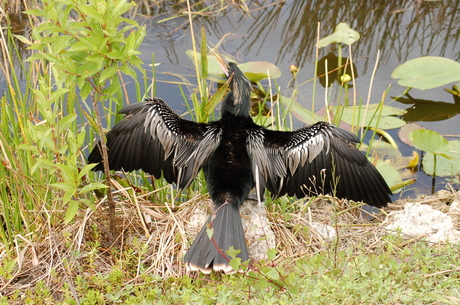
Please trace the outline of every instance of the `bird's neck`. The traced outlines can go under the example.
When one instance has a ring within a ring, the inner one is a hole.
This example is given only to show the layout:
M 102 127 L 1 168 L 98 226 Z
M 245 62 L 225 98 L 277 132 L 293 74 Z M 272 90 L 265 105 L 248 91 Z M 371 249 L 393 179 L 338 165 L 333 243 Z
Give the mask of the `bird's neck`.
M 249 95 L 245 96 L 239 96 L 238 100 L 235 99 L 233 94 L 231 91 L 226 97 L 223 103 L 222 108 L 222 117 L 232 116 L 237 117 L 241 117 L 250 118 L 250 99 Z

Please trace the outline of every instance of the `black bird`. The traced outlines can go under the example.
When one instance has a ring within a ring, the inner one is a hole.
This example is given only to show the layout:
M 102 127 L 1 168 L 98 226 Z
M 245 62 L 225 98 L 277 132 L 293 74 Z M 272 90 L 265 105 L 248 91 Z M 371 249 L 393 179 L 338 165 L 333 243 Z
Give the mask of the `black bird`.
M 182 119 L 159 97 L 124 107 L 119 113 L 127 115 L 106 134 L 110 169 L 129 171 L 141 169 L 159 178 L 162 174 L 169 183 L 175 183 L 181 188 L 188 187 L 199 171 L 203 168 L 211 199 L 216 207 L 183 259 L 190 270 L 200 270 L 205 273 L 216 271 L 233 272 L 226 252 L 231 246 L 241 252 L 237 255 L 243 262 L 249 259 L 239 208 L 255 186 L 261 196 L 261 190 L 267 188 L 275 198 L 284 195 L 300 197 L 322 194 L 331 194 L 337 197 L 360 201 L 376 207 L 385 207 L 390 200 L 391 191 L 378 171 L 355 146 L 360 140 L 354 135 L 323 121 L 291 132 L 269 130 L 254 123 L 250 115 L 250 105 L 251 83 L 234 62 L 226 66 L 230 90 L 223 101 L 220 120 L 208 123 L 199 123 Z M 88 163 L 99 163 L 93 170 L 103 170 L 101 151 L 98 143 L 89 156 Z M 208 227 L 213 229 L 212 239 L 207 235 Z

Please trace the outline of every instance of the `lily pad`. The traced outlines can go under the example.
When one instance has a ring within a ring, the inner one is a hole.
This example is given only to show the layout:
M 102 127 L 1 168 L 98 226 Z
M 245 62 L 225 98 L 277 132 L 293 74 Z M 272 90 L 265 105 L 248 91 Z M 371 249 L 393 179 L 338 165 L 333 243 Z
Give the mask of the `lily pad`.
M 399 130 L 398 135 L 401 141 L 406 144 L 410 146 L 414 147 L 414 146 L 409 138 L 409 135 L 412 131 L 420 129 L 423 129 L 423 127 L 418 124 L 414 123 L 410 123 L 405 125 Z
M 442 136 L 438 133 L 434 131 L 426 129 L 419 129 L 411 132 L 408 137 L 413 144 L 416 148 L 432 154 L 440 155 L 449 158 L 446 154 L 449 150 L 450 146 L 448 141 Z
M 402 86 L 411 87 L 424 90 L 425 89 L 430 89 L 446 85 L 450 83 L 460 81 L 460 63 L 453 60 L 441 57 L 427 56 L 425 57 L 421 57 L 410 60 L 398 66 L 392 73 L 391 78 L 398 79 L 398 84 Z
M 214 54 L 209 54 L 207 55 L 208 63 L 208 74 L 212 75 L 219 76 L 223 75 L 223 71 L 221 66 Z M 198 61 L 198 65 L 201 65 L 201 53 L 199 52 L 195 52 L 191 49 L 190 49 L 186 51 L 186 55 L 192 60 L 193 63 L 195 57 L 197 57 Z M 221 55 L 226 61 L 231 62 L 235 62 L 235 60 L 231 57 L 223 55 Z
M 315 114 L 315 113 L 304 107 L 302 105 L 290 98 L 285 96 L 281 96 L 279 100 L 282 105 L 287 109 L 297 118 L 304 123 L 308 124 L 309 125 L 321 120 L 321 117 Z
M 386 130 L 391 129 L 399 128 L 405 125 L 406 122 L 396 117 L 392 116 L 386 116 L 382 115 L 378 121 L 378 128 Z M 342 115 L 341 120 L 351 125 L 356 126 L 360 126 L 363 124 L 362 119 L 363 119 L 362 115 L 358 117 L 358 112 L 354 113 L 352 109 L 344 109 Z M 377 123 L 377 118 L 373 117 L 369 112 L 364 121 L 364 126 L 367 126 L 375 128 Z
M 377 109 L 380 112 L 379 108 L 380 104 L 376 103 L 371 103 L 373 104 L 369 104 L 366 108 L 366 105 L 356 106 L 345 106 L 347 107 L 340 106 L 342 109 L 343 107 L 345 112 L 356 112 L 356 114 L 359 110 L 362 114 L 367 109 L 368 113 L 374 113 Z M 403 115 L 406 111 L 402 109 L 396 107 L 385 105 L 383 105 L 383 108 L 381 114 L 382 116 L 399 115 Z M 332 108 L 337 110 L 337 106 L 333 106 Z
M 242 72 L 246 75 L 250 81 L 257 82 L 270 76 L 270 78 L 277 78 L 281 76 L 281 70 L 275 65 L 269 62 L 263 61 L 252 61 L 247 63 L 238 64 L 238 66 Z M 208 64 L 208 74 L 218 76 L 222 76 L 223 72 L 220 64 L 214 54 L 207 54 Z M 191 49 L 186 51 L 186 55 L 193 61 L 196 55 L 198 60 L 198 64 L 201 65 L 201 53 L 196 53 Z M 231 57 L 227 56 L 223 56 L 224 59 L 229 62 L 237 62 Z
M 327 46 L 332 43 L 342 43 L 347 45 L 351 45 L 352 44 L 360 38 L 360 34 L 349 27 L 349 25 L 345 23 L 341 23 L 336 26 L 334 33 L 322 39 L 318 42 L 318 48 L 321 48 Z
M 274 78 L 279 78 L 281 75 L 281 70 L 275 65 L 269 62 L 263 61 L 252 61 L 248 62 L 237 65 L 240 69 L 246 76 L 250 81 L 256 82 L 269 77 L 273 79 Z
M 440 157 L 436 157 L 436 173 L 433 173 L 434 163 L 434 155 L 430 153 L 425 154 L 422 162 L 423 166 L 423 170 L 429 175 L 433 175 L 447 177 L 458 175 L 460 174 L 460 140 L 455 140 L 453 141 L 449 141 L 449 148 L 451 159 Z
M 382 161 L 378 160 L 376 166 L 377 170 L 380 172 L 387 184 L 391 187 L 402 183 L 402 179 L 399 173 L 396 168 L 389 163 Z M 398 190 L 393 190 L 393 193 L 397 193 L 401 191 L 401 189 L 396 189 Z

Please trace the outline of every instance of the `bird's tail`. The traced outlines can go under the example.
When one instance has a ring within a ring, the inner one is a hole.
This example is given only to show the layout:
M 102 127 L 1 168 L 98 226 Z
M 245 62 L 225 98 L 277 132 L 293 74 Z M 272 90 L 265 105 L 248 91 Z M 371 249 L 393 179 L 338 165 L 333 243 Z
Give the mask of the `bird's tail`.
M 199 270 L 204 273 L 209 273 L 212 271 L 223 271 L 227 274 L 237 272 L 229 264 L 231 257 L 226 253 L 232 246 L 236 250 L 240 250 L 236 257 L 241 259 L 241 263 L 249 260 L 248 250 L 246 244 L 242 223 L 238 207 L 232 204 L 227 203 L 222 205 L 215 211 L 214 215 L 210 216 L 206 223 L 203 227 L 183 259 L 190 270 Z

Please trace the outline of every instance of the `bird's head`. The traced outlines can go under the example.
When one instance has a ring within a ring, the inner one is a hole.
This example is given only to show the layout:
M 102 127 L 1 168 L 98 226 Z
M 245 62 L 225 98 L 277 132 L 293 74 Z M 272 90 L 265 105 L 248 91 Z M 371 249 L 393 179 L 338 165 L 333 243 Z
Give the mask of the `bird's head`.
M 222 109 L 222 113 L 228 112 L 235 116 L 241 116 L 250 117 L 250 104 L 251 84 L 248 78 L 244 74 L 237 66 L 234 62 L 229 62 L 224 69 L 224 72 L 228 78 L 230 91 L 225 98 L 223 102 Z

